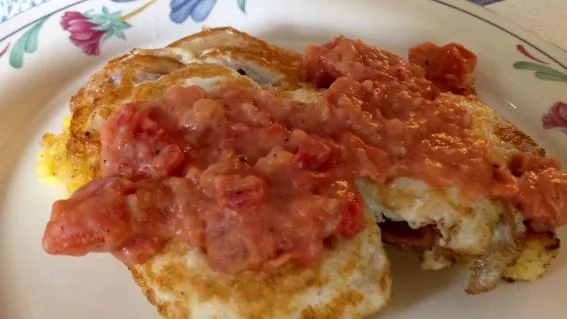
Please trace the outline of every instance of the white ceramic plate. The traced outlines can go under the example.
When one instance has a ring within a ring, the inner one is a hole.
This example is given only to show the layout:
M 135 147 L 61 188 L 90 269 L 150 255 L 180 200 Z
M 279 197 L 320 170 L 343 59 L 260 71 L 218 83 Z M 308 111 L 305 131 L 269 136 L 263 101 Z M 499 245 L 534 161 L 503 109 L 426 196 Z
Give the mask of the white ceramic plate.
M 90 255 L 84 258 L 46 256 L 41 247 L 41 236 L 49 215 L 52 201 L 65 195 L 61 188 L 39 182 L 35 177 L 34 170 L 40 136 L 47 130 L 58 131 L 70 97 L 103 62 L 133 47 L 159 47 L 198 30 L 204 25 L 212 26 L 231 25 L 280 45 L 300 50 L 308 43 L 322 43 L 339 34 L 355 37 L 405 56 L 407 48 L 427 39 L 440 43 L 459 41 L 479 55 L 478 88 L 483 100 L 532 136 L 551 153 L 567 164 L 567 106 L 557 102 L 567 98 L 567 54 L 490 12 L 463 1 L 386 0 L 314 1 L 293 0 L 279 1 L 256 0 L 90 1 L 70 1 L 60 0 L 47 3 L 0 25 L 0 319 L 25 318 L 159 318 L 157 313 L 132 281 L 125 267 L 108 255 Z M 540 316 L 550 319 L 567 317 L 565 290 L 567 286 L 567 252 L 563 251 L 544 278 L 531 284 L 503 284 L 494 292 L 474 297 L 465 295 L 466 273 L 458 269 L 436 272 L 421 272 L 413 255 L 392 253 L 394 276 L 394 300 L 380 318 L 533 318 Z M 560 237 L 567 239 L 564 230 Z

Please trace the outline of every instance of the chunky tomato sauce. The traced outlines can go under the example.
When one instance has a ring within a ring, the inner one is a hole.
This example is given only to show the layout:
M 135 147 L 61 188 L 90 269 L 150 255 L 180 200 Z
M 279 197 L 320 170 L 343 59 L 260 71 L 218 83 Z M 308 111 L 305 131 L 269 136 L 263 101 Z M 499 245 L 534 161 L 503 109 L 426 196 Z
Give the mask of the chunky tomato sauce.
M 409 62 L 421 66 L 426 72 L 426 78 L 432 81 L 443 91 L 447 91 L 461 95 L 475 94 L 474 85 L 474 70 L 476 65 L 477 59 L 475 55 L 460 44 L 452 43 L 440 47 L 430 42 L 426 42 L 410 49 L 408 54 Z
M 557 227 L 567 224 L 567 174 L 561 171 L 559 162 L 555 159 L 551 158 L 536 158 L 533 154 L 527 153 L 518 153 L 509 160 L 509 167 L 511 171 L 517 178 L 518 188 L 518 192 L 513 195 L 513 199 L 528 221 L 532 229 L 538 232 L 542 232 L 552 230 Z
M 127 264 L 141 263 L 150 258 L 170 239 L 177 238 L 205 251 L 212 267 L 218 271 L 232 273 L 247 269 L 273 268 L 289 261 L 301 266 L 316 266 L 321 259 L 328 239 L 335 237 L 351 238 L 363 230 L 363 204 L 353 182 L 360 177 L 380 184 L 398 176 L 415 177 L 441 189 L 458 185 L 465 200 L 488 196 L 513 200 L 539 231 L 566 224 L 567 177 L 552 160 L 542 160 L 522 153 L 507 163 L 497 157 L 488 142 L 471 133 L 472 118 L 464 108 L 439 97 L 440 91 L 471 90 L 472 68 L 465 66 L 475 56 L 458 45 L 438 52 L 427 43 L 419 59 L 429 61 L 430 68 L 408 63 L 393 54 L 341 37 L 323 46 L 309 46 L 305 53 L 302 70 L 304 79 L 321 87 L 319 99 L 312 104 L 279 98 L 268 90 L 239 87 L 232 82 L 209 94 L 199 87 L 172 88 L 160 99 L 146 104 L 121 106 L 106 122 L 101 133 L 103 176 L 75 192 L 69 199 L 56 202 L 44 236 L 44 248 L 48 253 L 79 255 L 95 251 L 109 251 Z M 464 65 L 443 68 L 443 63 L 459 60 Z M 438 78 L 439 70 L 447 70 L 452 77 Z
M 291 122 L 298 121 L 298 126 L 310 127 L 312 121 L 296 111 L 309 106 L 293 102 L 280 101 L 268 92 L 243 88 L 227 83 L 225 87 L 210 94 L 198 87 L 171 88 L 162 99 L 140 105 L 123 105 L 106 122 L 101 133 L 103 177 L 78 190 L 70 199 L 56 202 L 53 207 L 53 216 L 47 228 L 44 244 L 46 250 L 53 253 L 80 254 L 90 251 L 109 251 L 127 264 L 140 263 L 153 255 L 167 240 L 176 237 L 205 250 L 212 267 L 219 271 L 228 272 L 277 266 L 289 260 L 304 266 L 315 266 L 322 256 L 325 239 L 335 236 L 350 238 L 363 229 L 363 204 L 352 183 L 352 171 L 358 161 L 344 145 L 325 135 L 317 135 L 293 126 Z M 356 137 L 344 131 L 340 139 L 356 142 Z

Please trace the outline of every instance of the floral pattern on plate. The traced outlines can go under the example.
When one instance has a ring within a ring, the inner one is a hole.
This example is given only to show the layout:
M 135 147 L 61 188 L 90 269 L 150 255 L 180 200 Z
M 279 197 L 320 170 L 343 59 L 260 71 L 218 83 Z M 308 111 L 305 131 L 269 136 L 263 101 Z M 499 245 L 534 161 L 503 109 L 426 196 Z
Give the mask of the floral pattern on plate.
M 83 52 L 88 55 L 99 55 L 100 51 L 100 43 L 110 37 L 115 36 L 121 39 L 126 39 L 123 30 L 132 26 L 123 19 L 120 11 L 110 13 L 106 7 L 102 7 L 102 13 L 96 14 L 92 12 L 87 12 L 83 14 L 77 11 L 68 11 L 63 14 L 60 21 L 61 27 L 65 30 L 69 31 L 70 35 L 69 40 L 76 46 L 82 49 Z
M 567 74 L 556 69 L 548 66 L 549 63 L 537 58 L 528 51 L 522 44 L 518 44 L 516 48 L 522 55 L 535 62 L 523 61 L 518 61 L 513 64 L 513 67 L 517 70 L 524 70 L 533 71 L 535 77 L 541 80 L 560 82 L 567 83 Z M 541 117 L 541 124 L 544 129 L 559 129 L 567 134 L 567 102 L 563 102 L 559 101 L 552 104 L 546 113 Z
M 17 70 L 23 67 L 25 54 L 30 54 L 37 51 L 40 31 L 45 21 L 57 13 L 63 11 L 60 21 L 62 29 L 68 32 L 70 41 L 84 53 L 89 56 L 96 56 L 100 54 L 102 42 L 112 37 L 116 37 L 126 41 L 125 30 L 132 27 L 128 20 L 150 8 L 158 0 L 150 0 L 131 12 L 124 14 L 120 11 L 111 12 L 104 5 L 98 13 L 93 10 L 82 12 L 66 9 L 70 7 L 86 1 L 82 0 L 74 3 L 66 7 L 50 13 L 25 26 L 26 32 L 15 42 L 10 51 L 11 42 L 0 43 L 0 58 L 9 52 L 9 65 Z M 195 22 L 205 22 L 218 0 L 171 0 L 169 19 L 176 24 L 184 23 L 189 18 Z M 237 5 L 241 12 L 246 13 L 246 0 L 236 0 Z M 110 0 L 115 3 L 142 2 L 137 0 Z M 7 40 L 18 32 L 17 31 L 3 38 Z
M 0 0 L 0 23 L 4 22 L 19 14 L 42 4 L 49 2 L 51 0 Z
M 556 102 L 550 107 L 548 112 L 542 118 L 542 124 L 544 129 L 549 129 L 556 128 L 560 129 L 567 134 L 567 103 L 563 102 Z

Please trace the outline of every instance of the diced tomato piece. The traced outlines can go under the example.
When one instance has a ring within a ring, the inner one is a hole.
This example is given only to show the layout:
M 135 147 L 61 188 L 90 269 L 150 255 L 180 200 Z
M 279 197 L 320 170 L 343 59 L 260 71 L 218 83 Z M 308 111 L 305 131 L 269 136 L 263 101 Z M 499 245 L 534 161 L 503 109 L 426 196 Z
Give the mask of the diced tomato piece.
M 353 193 L 353 197 L 347 200 L 341 212 L 341 217 L 340 232 L 341 236 L 347 238 L 351 238 L 362 231 L 364 228 L 364 222 L 363 218 L 364 206 L 363 202 L 359 195 L 354 195 Z
M 222 104 L 214 99 L 204 98 L 195 102 L 191 108 L 186 108 L 184 113 L 183 113 L 178 117 L 179 125 L 182 128 L 186 131 L 190 132 L 198 138 L 210 128 L 217 129 L 225 118 L 225 113 Z
M 474 79 L 473 75 L 477 60 L 477 56 L 460 44 L 452 43 L 440 47 L 430 42 L 425 42 L 409 50 L 409 62 L 422 66 L 426 72 L 426 78 L 432 81 L 442 90 L 465 95 L 474 93 Z
M 270 151 L 275 147 L 284 145 L 286 140 L 290 134 L 288 130 L 285 127 L 278 123 L 272 123 L 266 127 L 259 130 L 255 141 L 250 141 L 251 143 L 255 143 L 256 147 L 260 148 L 263 152 L 265 154 Z
M 164 96 L 164 102 L 162 106 L 165 110 L 173 115 L 178 118 L 184 114 L 186 110 L 191 108 L 195 102 L 199 100 L 207 97 L 207 92 L 199 86 L 190 86 L 185 88 L 181 87 L 173 87 L 167 90 Z
M 301 165 L 315 170 L 324 169 L 326 164 L 330 161 L 331 157 L 333 151 L 332 146 L 329 142 L 323 139 L 316 136 L 308 136 L 300 143 L 298 153 L 298 160 Z
M 325 69 L 325 64 L 322 59 L 322 57 L 331 51 L 327 48 L 321 47 L 313 45 L 309 45 L 305 50 L 305 54 L 303 55 L 302 68 L 301 66 L 302 74 L 302 78 L 306 81 L 314 83 L 320 88 L 328 88 L 333 83 L 336 78 L 329 73 Z
M 236 273 L 244 269 L 251 267 L 251 250 L 250 252 L 243 241 L 235 234 L 228 233 L 220 236 L 209 236 L 209 240 L 207 244 L 207 255 L 210 265 L 214 270 L 226 273 Z
M 287 151 L 280 147 L 276 147 L 269 153 L 265 156 L 258 159 L 254 167 L 259 172 L 265 176 L 269 176 L 270 180 L 275 179 L 282 174 L 288 174 L 291 169 L 295 168 L 295 154 Z M 283 177 L 289 178 L 289 176 L 285 176 Z
M 108 119 L 101 131 L 101 143 L 102 149 L 101 156 L 103 160 L 102 169 L 103 176 L 121 176 L 134 179 L 151 177 L 155 178 L 168 176 L 179 167 L 184 160 L 188 146 L 179 134 L 175 126 L 159 108 L 151 107 L 136 108 L 132 105 L 122 105 L 117 112 Z
M 292 184 L 295 190 L 300 193 L 313 192 L 322 185 L 329 183 L 330 178 L 329 174 L 324 173 L 320 172 L 313 172 L 299 171 L 301 172 L 296 172 L 291 176 Z
M 118 248 L 131 232 L 130 217 L 125 206 L 125 193 L 132 191 L 133 184 L 125 180 L 116 178 L 107 178 L 93 181 L 75 192 L 69 200 L 61 200 L 54 203 L 52 211 L 52 218 L 48 223 L 43 236 L 43 247 L 46 252 L 54 254 L 83 255 L 90 251 L 108 251 Z
M 524 173 L 529 171 L 540 172 L 545 170 L 549 168 L 560 169 L 560 162 L 556 159 L 551 157 L 543 158 L 538 157 L 531 153 L 524 152 L 520 152 L 515 154 L 510 158 L 508 163 L 508 167 L 510 171 L 514 176 L 521 177 Z
M 235 208 L 251 208 L 251 206 L 261 203 L 266 193 L 266 185 L 265 181 L 256 176 L 250 175 L 243 177 L 236 175 L 229 175 L 227 176 L 218 176 L 215 180 L 215 185 L 220 202 L 226 207 Z
M 242 123 L 238 123 L 233 125 L 226 130 L 224 138 L 221 144 L 222 149 L 229 149 L 233 150 L 238 154 L 250 160 L 250 162 L 254 162 L 259 158 L 264 156 L 275 147 L 284 145 L 289 136 L 287 129 L 280 124 L 274 123 L 262 128 L 252 127 Z
M 95 180 L 75 192 L 69 199 L 57 201 L 53 206 L 52 216 L 46 228 L 43 239 L 43 246 L 46 252 L 53 254 L 83 255 L 89 252 L 111 252 L 118 258 L 129 265 L 140 263 L 153 256 L 166 240 L 176 235 L 179 229 L 187 234 L 181 237 L 197 245 L 203 245 L 200 235 L 204 227 L 196 217 L 201 195 L 188 180 L 174 177 L 163 180 L 151 180 L 136 182 L 131 182 L 125 179 L 112 177 Z
M 130 239 L 119 248 L 113 251 L 112 253 L 114 256 L 125 264 L 130 266 L 142 263 L 146 261 L 155 255 L 163 245 L 163 239 L 159 239 L 158 237 L 154 237 L 150 238 L 141 236 L 139 237 L 135 237 Z

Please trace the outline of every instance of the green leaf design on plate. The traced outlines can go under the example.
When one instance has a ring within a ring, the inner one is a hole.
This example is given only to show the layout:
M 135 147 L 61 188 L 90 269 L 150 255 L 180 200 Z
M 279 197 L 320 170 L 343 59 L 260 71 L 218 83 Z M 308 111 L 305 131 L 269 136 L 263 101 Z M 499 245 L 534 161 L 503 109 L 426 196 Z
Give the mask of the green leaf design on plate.
M 110 32 L 105 32 L 105 33 L 102 38 L 102 41 L 105 41 L 111 37 L 112 37 L 113 34 Z
M 111 12 L 105 7 L 102 8 L 102 13 L 90 15 L 89 22 L 97 25 L 91 28 L 92 30 L 101 31 L 106 31 L 102 39 L 104 41 L 114 36 L 121 39 L 125 40 L 126 36 L 122 30 L 126 29 L 131 27 L 131 24 L 121 19 L 121 11 Z
M 111 32 L 117 37 L 123 40 L 126 40 L 125 35 L 121 29 L 120 28 L 112 27 L 110 32 Z
M 109 18 L 114 21 L 122 20 L 121 19 L 121 11 L 118 11 L 108 14 Z
M 102 14 L 94 14 L 96 15 L 92 15 L 92 17 L 87 20 L 92 23 L 97 25 L 101 25 L 105 24 L 109 22 L 109 20 L 107 16 Z
M 38 37 L 39 31 L 44 23 L 50 16 L 49 15 L 39 20 L 27 31 L 23 34 L 15 44 L 10 54 L 9 58 L 9 62 L 12 67 L 18 69 L 23 66 L 25 52 L 29 54 L 33 53 L 37 50 L 38 46 Z
M 240 10 L 244 13 L 246 13 L 246 4 L 247 0 L 237 0 L 237 4 Z
M 89 19 L 93 18 L 96 14 L 94 13 L 94 9 L 90 9 L 83 13 L 84 16 Z
M 535 76 L 539 79 L 551 81 L 556 81 L 567 82 L 567 74 L 564 73 L 547 66 L 535 63 L 524 61 L 520 61 L 513 64 L 514 68 L 520 70 L 526 70 L 535 71 Z
M 555 74 L 553 74 L 542 72 L 535 72 L 535 76 L 539 79 L 551 81 L 563 82 L 567 82 L 567 75 L 559 76 Z
M 113 24 L 114 26 L 119 28 L 122 29 L 130 28 L 132 26 L 129 23 L 120 19 L 115 19 L 117 20 L 113 20 Z

